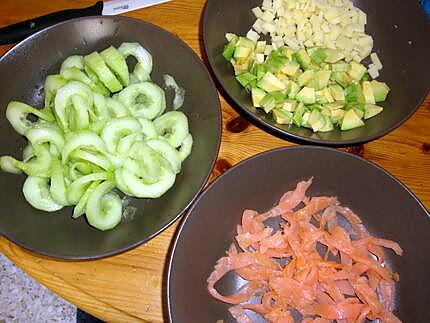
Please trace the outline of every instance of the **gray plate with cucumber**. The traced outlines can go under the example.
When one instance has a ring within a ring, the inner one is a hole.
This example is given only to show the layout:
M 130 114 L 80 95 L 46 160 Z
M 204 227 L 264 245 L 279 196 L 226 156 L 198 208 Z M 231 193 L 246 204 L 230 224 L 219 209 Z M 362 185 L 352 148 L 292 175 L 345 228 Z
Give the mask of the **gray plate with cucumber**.
M 235 2 L 224 0 L 219 1 L 209 0 L 205 9 L 203 25 L 203 36 L 207 58 L 214 74 L 225 95 L 231 100 L 233 106 L 263 129 L 279 137 L 295 141 L 335 146 L 343 146 L 364 143 L 385 135 L 405 122 L 418 108 L 429 91 L 430 81 L 430 25 L 418 3 L 398 0 L 372 1 L 368 0 L 335 2 L 319 1 L 323 6 L 309 4 L 305 5 L 295 1 L 267 1 L 255 0 Z
M 221 117 L 219 101 L 215 87 L 205 67 L 191 49 L 173 35 L 153 25 L 132 18 L 96 16 L 76 19 L 50 27 L 21 42 L 0 59 L 0 102 L 3 107 L 1 116 L 0 169 L 1 204 L 0 233 L 20 246 L 45 255 L 66 259 L 87 259 L 103 257 L 125 251 L 150 239 L 165 229 L 186 210 L 206 183 L 219 150 L 221 130 Z

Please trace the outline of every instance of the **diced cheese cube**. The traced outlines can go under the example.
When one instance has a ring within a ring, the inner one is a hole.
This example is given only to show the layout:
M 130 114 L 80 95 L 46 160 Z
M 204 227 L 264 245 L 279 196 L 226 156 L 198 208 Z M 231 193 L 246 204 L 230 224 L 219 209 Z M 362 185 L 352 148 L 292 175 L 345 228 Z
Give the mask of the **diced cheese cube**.
M 265 11 L 261 16 L 260 18 L 264 21 L 266 22 L 270 22 L 274 20 L 275 16 L 269 11 Z
M 252 11 L 256 18 L 260 18 L 263 14 L 263 12 L 260 7 L 256 7 L 252 9 Z
M 370 56 L 372 62 L 377 70 L 379 70 L 383 68 L 383 66 L 377 54 L 376 53 L 372 53 Z
M 246 37 L 251 40 L 255 42 L 257 42 L 260 37 L 258 33 L 251 29 L 250 29 L 247 34 Z
M 265 55 L 261 53 L 257 53 L 259 54 L 256 54 L 256 62 L 262 64 L 260 63 L 264 63 L 265 59 Z

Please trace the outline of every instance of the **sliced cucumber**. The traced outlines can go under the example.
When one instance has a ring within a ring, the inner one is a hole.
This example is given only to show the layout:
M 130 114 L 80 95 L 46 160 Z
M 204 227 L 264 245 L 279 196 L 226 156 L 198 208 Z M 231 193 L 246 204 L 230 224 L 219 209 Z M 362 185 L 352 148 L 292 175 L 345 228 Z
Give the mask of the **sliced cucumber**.
M 188 120 L 185 114 L 181 112 L 177 111 L 170 111 L 161 116 L 154 120 L 154 124 L 157 131 L 160 137 L 166 140 L 172 147 L 176 148 L 180 146 L 187 136 L 189 132 L 188 124 Z
M 59 210 L 63 208 L 63 205 L 56 203 L 53 199 L 50 192 L 49 183 L 49 178 L 45 178 L 36 176 L 28 176 L 24 183 L 23 188 L 23 193 L 25 198 L 28 202 L 32 206 L 37 209 L 48 212 L 54 212 Z
M 109 230 L 115 227 L 121 221 L 122 209 L 122 204 L 121 200 L 117 194 L 110 191 L 116 186 L 111 181 L 105 181 L 92 191 L 88 198 L 86 205 L 86 217 L 90 225 L 102 231 Z
M 84 57 L 84 61 L 87 66 L 93 71 L 104 85 L 112 92 L 118 92 L 123 88 L 120 82 L 113 73 L 108 67 L 98 52 L 94 52 Z
M 121 53 L 120 53 L 115 47 L 111 46 L 100 53 L 100 55 L 104 60 L 106 64 L 111 70 L 119 79 L 121 81 L 122 85 L 127 86 L 129 83 L 129 73 L 127 65 L 125 60 Z
M 39 110 L 32 107 L 26 104 L 17 101 L 13 101 L 8 104 L 6 111 L 6 117 L 12 126 L 19 134 L 24 135 L 25 131 L 33 127 L 36 124 L 27 119 L 29 115 L 34 115 L 43 120 L 48 121 L 53 121 L 53 119 L 48 115 Z
M 136 59 L 138 63 L 136 65 L 134 69 L 133 74 L 140 82 L 146 81 L 150 79 L 150 75 L 152 71 L 153 66 L 153 62 L 151 54 L 144 48 L 138 43 L 129 43 L 125 42 L 127 43 L 122 43 L 118 49 L 125 59 L 130 56 L 132 56 Z
M 181 157 L 178 151 L 171 146 L 165 141 L 160 139 L 151 139 L 146 142 L 150 147 L 156 151 L 167 160 L 170 164 L 174 172 L 177 174 L 180 172 L 181 168 L 181 161 L 182 163 Z
M 166 107 L 166 103 L 164 91 L 160 87 L 153 83 L 149 82 L 143 82 L 136 84 L 132 84 L 119 93 L 118 99 L 128 108 L 133 116 L 138 118 L 143 117 L 147 119 L 152 120 L 163 113 Z
M 193 138 L 191 134 L 189 133 L 185 138 L 181 144 L 181 145 L 179 148 L 179 153 L 182 161 L 184 161 L 190 154 L 192 150 L 193 142 Z
M 110 153 L 114 153 L 116 150 L 118 145 L 118 141 L 122 138 L 130 134 L 135 133 L 140 133 L 142 128 L 141 125 L 137 119 L 132 117 L 124 117 L 122 118 L 114 119 L 108 122 L 102 132 L 101 137 L 104 141 L 106 145 L 107 149 Z

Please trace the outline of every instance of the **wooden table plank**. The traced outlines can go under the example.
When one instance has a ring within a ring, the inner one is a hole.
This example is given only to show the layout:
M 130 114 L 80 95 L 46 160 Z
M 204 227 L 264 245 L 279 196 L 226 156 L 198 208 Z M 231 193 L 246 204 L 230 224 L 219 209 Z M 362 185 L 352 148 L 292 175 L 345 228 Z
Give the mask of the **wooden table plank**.
M 68 262 L 51 259 L 33 254 L 0 237 L 0 251 L 40 282 L 66 299 L 92 314 L 106 321 L 125 322 L 143 321 L 158 322 L 166 321 L 163 315 L 163 297 L 167 254 L 177 223 L 146 244 L 120 255 L 95 261 Z M 430 97 L 429 95 L 416 114 L 400 128 L 385 137 L 365 145 L 361 151 L 364 157 L 383 167 L 409 187 L 422 201 L 426 207 L 430 208 Z M 227 168 L 250 156 L 273 148 L 293 145 L 268 134 L 251 124 L 246 125 L 245 131 L 234 133 L 226 129 L 228 125 L 243 121 L 235 110 L 221 97 L 223 116 L 223 139 L 218 162 L 211 180 Z M 204 4 L 203 0 L 176 0 L 168 3 L 126 14 L 156 24 L 179 36 L 201 56 L 201 37 L 199 33 L 201 14 Z M 0 26 L 16 22 L 53 11 L 67 8 L 91 5 L 93 0 L 68 1 L 64 0 L 49 1 L 13 0 L 3 0 L 0 9 Z M 0 54 L 4 53 L 11 46 L 0 46 Z

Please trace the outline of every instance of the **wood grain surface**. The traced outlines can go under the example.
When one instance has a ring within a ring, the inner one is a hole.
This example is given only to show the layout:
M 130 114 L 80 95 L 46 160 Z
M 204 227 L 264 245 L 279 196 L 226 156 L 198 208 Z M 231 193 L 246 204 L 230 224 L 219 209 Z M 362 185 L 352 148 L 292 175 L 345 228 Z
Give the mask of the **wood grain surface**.
M 0 251 L 28 273 L 49 288 L 77 306 L 103 320 L 113 322 L 131 322 L 138 321 L 161 322 L 166 321 L 163 296 L 165 292 L 165 274 L 167 254 L 177 223 L 147 243 L 124 254 L 97 261 L 65 262 L 46 258 L 27 252 L 0 236 Z M 398 178 L 412 190 L 429 209 L 430 205 L 430 95 L 415 115 L 397 130 L 382 138 L 357 148 L 350 149 L 381 166 Z M 223 136 L 219 159 L 213 173 L 212 179 L 233 165 L 246 158 L 263 151 L 292 144 L 269 135 L 253 125 L 240 118 L 235 110 L 221 97 L 223 116 Z M 168 3 L 132 12 L 126 15 L 156 24 L 177 35 L 201 56 L 202 52 L 201 32 L 199 29 L 204 0 L 175 0 Z M 61 9 L 91 5 L 94 0 L 58 0 L 54 1 L 42 0 L 1 0 L 0 11 L 0 26 L 6 25 Z M 1 46 L 1 55 L 12 46 Z

